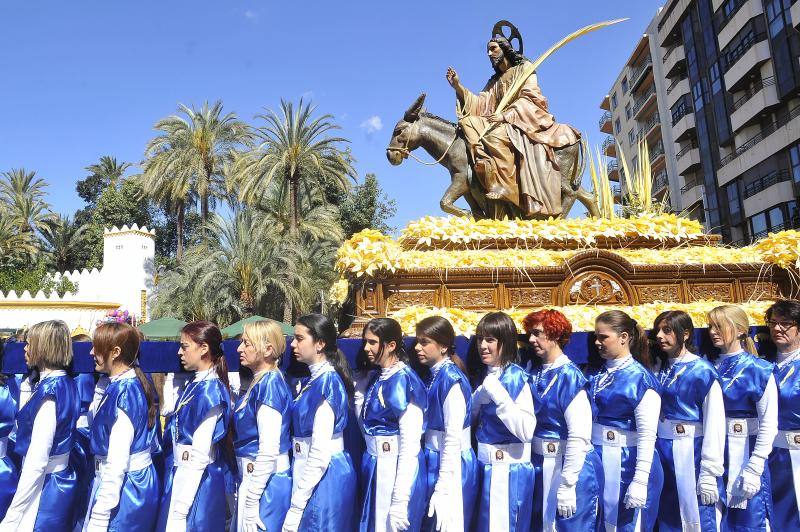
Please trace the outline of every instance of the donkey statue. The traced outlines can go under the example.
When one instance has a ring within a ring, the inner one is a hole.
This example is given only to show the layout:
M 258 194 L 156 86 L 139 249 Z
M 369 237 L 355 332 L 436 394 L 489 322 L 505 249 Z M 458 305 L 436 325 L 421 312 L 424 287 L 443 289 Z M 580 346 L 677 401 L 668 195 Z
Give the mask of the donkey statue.
M 403 117 L 395 126 L 386 153 L 391 165 L 399 165 L 410 156 L 416 158 L 411 152 L 421 147 L 436 161 L 427 165 L 440 164 L 448 170 L 452 181 L 440 201 L 440 207 L 446 213 L 461 216 L 472 216 L 477 219 L 502 217 L 521 218 L 522 214 L 518 208 L 505 202 L 487 199 L 480 183 L 474 178 L 466 144 L 454 123 L 426 112 L 423 108 L 426 94 L 422 93 L 405 113 Z M 555 151 L 562 178 L 561 190 L 562 216 L 566 216 L 576 200 L 583 204 L 591 216 L 600 216 L 595 202 L 594 195 L 580 186 L 583 170 L 583 146 L 580 142 Z M 454 204 L 460 197 L 464 197 L 471 211 L 459 207 Z

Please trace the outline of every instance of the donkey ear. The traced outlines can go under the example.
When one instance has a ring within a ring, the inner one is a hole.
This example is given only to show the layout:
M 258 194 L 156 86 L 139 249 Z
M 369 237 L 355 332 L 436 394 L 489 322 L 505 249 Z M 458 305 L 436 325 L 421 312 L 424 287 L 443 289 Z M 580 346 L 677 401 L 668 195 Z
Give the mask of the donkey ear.
M 417 120 L 419 116 L 422 111 L 424 103 L 426 97 L 426 93 L 422 93 L 405 113 L 404 116 L 404 120 L 407 122 L 413 122 Z

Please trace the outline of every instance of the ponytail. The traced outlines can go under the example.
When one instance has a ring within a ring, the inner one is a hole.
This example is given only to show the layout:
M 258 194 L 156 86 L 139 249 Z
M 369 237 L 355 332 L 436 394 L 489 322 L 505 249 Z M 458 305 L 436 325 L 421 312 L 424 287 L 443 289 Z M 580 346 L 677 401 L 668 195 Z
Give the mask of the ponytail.
M 296 323 L 301 325 L 308 329 L 313 340 L 323 342 L 325 346 L 324 351 L 324 355 L 326 359 L 333 367 L 339 376 L 349 396 L 352 398 L 354 394 L 354 385 L 348 362 L 345 356 L 337 347 L 336 340 L 337 336 L 336 329 L 332 321 L 326 316 L 319 314 L 306 314 L 298 318 Z
M 333 367 L 343 382 L 348 395 L 351 399 L 354 395 L 354 384 L 348 361 L 342 351 L 337 348 L 332 350 L 328 350 L 326 345 L 325 355 L 326 359 Z
M 652 363 L 649 351 L 649 344 L 647 336 L 643 328 L 639 325 L 637 321 L 624 312 L 619 310 L 612 310 L 601 313 L 594 321 L 606 324 L 614 331 L 618 334 L 627 333 L 630 338 L 630 349 L 631 354 L 635 360 L 647 368 L 652 370 Z
M 153 385 L 146 377 L 137 363 L 133 368 L 140 383 L 144 391 L 147 403 L 148 427 L 150 430 L 154 427 L 158 412 L 158 407 L 156 399 L 156 392 Z

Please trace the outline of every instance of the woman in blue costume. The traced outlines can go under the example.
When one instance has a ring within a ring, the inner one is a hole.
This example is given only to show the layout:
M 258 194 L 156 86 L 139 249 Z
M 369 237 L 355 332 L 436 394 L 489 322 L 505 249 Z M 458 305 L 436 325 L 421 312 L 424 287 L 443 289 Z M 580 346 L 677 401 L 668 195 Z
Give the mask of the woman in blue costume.
M 774 374 L 774 365 L 757 357 L 754 343 L 748 335 L 749 321 L 747 314 L 739 307 L 732 305 L 724 305 L 713 309 L 708 314 L 709 335 L 713 344 L 721 352 L 715 364 L 721 379 L 725 410 L 727 433 L 724 482 L 727 494 L 727 512 L 722 526 L 723 530 L 768 530 L 772 512 L 772 502 L 769 471 L 765 463 L 772 449 L 778 428 L 778 394 Z
M 663 470 L 655 448 L 661 402 L 658 382 L 649 369 L 648 342 L 643 330 L 636 321 L 622 311 L 615 310 L 602 313 L 595 320 L 595 344 L 601 357 L 606 361 L 602 371 L 591 378 L 590 392 L 593 414 L 592 441 L 602 460 L 604 479 L 602 499 L 603 503 L 605 526 L 618 531 L 653 530 L 657 519 L 660 493 L 663 485 Z
M 360 522 L 360 531 L 420 530 L 426 507 L 427 481 L 425 473 L 425 457 L 419 444 L 424 428 L 424 416 L 427 406 L 427 395 L 425 387 L 415 372 L 406 363 L 402 333 L 399 323 L 389 318 L 376 318 L 367 323 L 362 333 L 363 347 L 370 362 L 380 368 L 371 378 L 361 412 L 361 419 L 366 445 L 361 464 L 361 493 L 363 500 Z
M 482 532 L 528 531 L 531 525 L 534 484 L 534 473 L 531 461 L 531 444 L 536 426 L 533 401 L 527 373 L 517 364 L 517 329 L 512 319 L 503 312 L 492 312 L 481 318 L 476 331 L 476 343 L 481 361 L 488 369 L 482 384 L 473 392 L 471 410 L 473 424 L 477 423 L 476 438 L 478 443 L 479 479 L 480 492 L 475 530 Z
M 17 411 L 17 400 L 15 390 L 9 384 L 14 382 L 14 380 L 0 373 L 0 521 L 4 517 L 13 497 L 18 480 L 18 469 L 8 454 L 9 437 L 15 425 L 15 419 Z M 0 348 L 0 371 L 2 371 L 2 348 Z
M 98 372 L 108 376 L 108 383 L 103 396 L 94 409 L 90 431 L 91 452 L 95 463 L 95 474 L 83 527 L 84 531 L 103 531 L 146 532 L 153 529 L 158 512 L 160 483 L 150 455 L 156 438 L 157 407 L 155 390 L 136 364 L 139 348 L 139 333 L 128 324 L 112 322 L 99 325 L 94 333 L 92 354 Z
M 225 475 L 227 470 L 222 452 L 232 453 L 229 429 L 231 417 L 231 401 L 227 381 L 227 367 L 222 348 L 222 334 L 215 324 L 205 321 L 198 321 L 186 325 L 181 332 L 179 356 L 186 370 L 195 372 L 193 380 L 184 388 L 176 406 L 174 417 L 172 466 L 168 471 L 156 530 L 204 532 L 217 532 L 225 529 L 226 522 L 226 494 Z
M 523 324 L 533 352 L 541 361 L 541 365 L 533 367 L 531 374 L 531 386 L 537 422 L 533 442 L 533 462 L 535 477 L 532 530 L 586 531 L 602 529 L 599 511 L 603 481 L 601 460 L 591 444 L 592 412 L 588 394 L 589 384 L 579 368 L 572 363 L 562 350 L 571 336 L 572 326 L 563 314 L 555 310 L 541 310 L 524 317 Z
M 455 333 L 451 324 L 446 318 L 432 315 L 416 324 L 416 351 L 419 361 L 430 370 L 426 379 L 428 409 L 424 451 L 426 461 L 428 493 L 428 512 L 423 522 L 423 530 L 443 532 L 470 530 L 478 488 L 477 475 L 477 460 L 471 445 L 470 423 L 471 401 L 471 387 L 464 373 L 463 363 L 455 353 Z
M 656 317 L 652 333 L 660 366 L 657 377 L 661 385 L 661 420 L 658 427 L 657 447 L 664 472 L 664 485 L 660 500 L 658 523 L 660 532 L 681 531 L 711 532 L 720 530 L 724 507 L 720 497 L 723 487 L 725 436 L 725 415 L 723 397 L 718 374 L 712 365 L 692 352 L 693 323 L 689 315 L 682 311 L 666 311 Z
M 778 390 L 778 432 L 774 444 L 774 448 L 768 459 L 773 500 L 772 527 L 778 530 L 800 530 L 800 324 L 800 302 L 791 300 L 780 300 L 768 308 L 766 315 L 766 322 L 769 328 L 772 341 L 777 346 L 777 365 L 775 372 Z
M 345 452 L 342 433 L 347 426 L 349 402 L 353 384 L 346 359 L 336 345 L 336 328 L 331 320 L 319 314 L 309 314 L 298 318 L 291 347 L 297 360 L 308 365 L 311 375 L 301 381 L 301 388 L 292 405 L 293 463 L 292 473 L 293 489 L 290 507 L 282 528 L 285 532 L 335 530 L 349 531 L 354 529 L 354 520 L 357 504 L 356 475 L 350 456 Z
M 233 412 L 235 432 L 234 448 L 237 460 L 239 477 L 237 503 L 237 525 L 234 530 L 241 532 L 254 532 L 261 530 L 280 532 L 289 507 L 292 489 L 289 454 L 292 396 L 283 376 L 278 368 L 280 358 L 285 348 L 285 339 L 282 331 L 275 321 L 261 320 L 245 324 L 238 351 L 241 365 L 252 371 L 253 378 L 249 388 L 237 402 Z
M 17 415 L 17 429 L 16 450 L 24 459 L 13 499 L 0 526 L 0 532 L 27 532 L 32 530 L 52 532 L 72 530 L 77 481 L 76 474 L 69 462 L 79 407 L 75 382 L 65 372 L 72 359 L 72 346 L 67 325 L 62 321 L 46 321 L 34 325 L 29 329 L 25 355 L 27 365 L 39 369 L 39 380 L 29 398 Z

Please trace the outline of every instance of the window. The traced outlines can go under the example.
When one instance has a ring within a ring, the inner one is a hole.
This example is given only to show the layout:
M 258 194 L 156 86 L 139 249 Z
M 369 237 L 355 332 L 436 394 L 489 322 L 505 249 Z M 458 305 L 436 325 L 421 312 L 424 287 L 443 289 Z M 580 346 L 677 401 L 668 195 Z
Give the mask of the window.
M 618 117 L 615 121 L 615 133 L 618 135 L 621 131 L 621 125 L 620 120 Z
M 761 236 L 768 230 L 766 214 L 764 213 L 760 213 L 755 215 L 750 218 L 750 222 L 751 236 L 755 238 Z
M 626 117 L 629 121 L 631 117 L 631 106 L 630 101 L 627 105 L 626 103 L 625 110 Z
M 770 229 L 774 229 L 778 227 L 783 225 L 785 220 L 783 211 L 781 206 L 779 205 L 772 208 L 768 211 L 768 221 Z
M 765 8 L 767 17 L 770 36 L 775 37 L 785 27 L 784 14 L 781 5 L 781 0 L 767 0 L 765 3 Z
M 702 81 L 697 81 L 692 88 L 692 93 L 694 104 L 694 110 L 699 111 L 703 106 L 704 101 L 703 94 Z
M 720 73 L 719 62 L 715 62 L 711 67 L 709 72 L 711 83 L 711 90 L 713 94 L 717 94 L 722 88 L 722 83 Z
M 800 144 L 796 144 L 789 149 L 790 158 L 791 172 L 794 183 L 800 184 Z
M 621 84 L 623 93 L 627 93 L 628 91 L 628 80 L 626 76 L 622 81 Z
M 738 190 L 738 185 L 736 181 L 735 181 L 726 186 L 726 191 L 727 201 L 729 205 L 729 209 L 731 217 L 741 214 L 741 203 Z
M 629 144 L 632 145 L 635 143 L 635 138 L 634 131 L 635 130 L 631 129 L 628 134 L 628 136 Z
M 638 156 L 634 156 L 631 161 L 631 167 L 633 172 L 636 172 L 636 169 L 638 165 Z
M 617 99 L 617 95 L 615 91 L 612 95 L 611 100 L 611 108 L 612 112 L 616 108 L 618 104 Z

